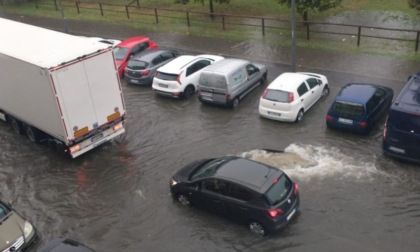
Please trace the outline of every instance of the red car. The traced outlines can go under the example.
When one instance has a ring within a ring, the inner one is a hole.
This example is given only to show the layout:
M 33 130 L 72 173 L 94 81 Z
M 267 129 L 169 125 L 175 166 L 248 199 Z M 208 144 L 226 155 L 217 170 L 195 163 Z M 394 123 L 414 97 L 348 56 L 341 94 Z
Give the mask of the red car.
M 127 39 L 123 41 L 113 48 L 114 55 L 118 71 L 120 78 L 124 77 L 124 70 L 126 66 L 129 59 L 136 54 L 143 51 L 147 49 L 151 49 L 158 48 L 158 45 L 151 40 L 150 38 L 141 36 L 132 37 Z

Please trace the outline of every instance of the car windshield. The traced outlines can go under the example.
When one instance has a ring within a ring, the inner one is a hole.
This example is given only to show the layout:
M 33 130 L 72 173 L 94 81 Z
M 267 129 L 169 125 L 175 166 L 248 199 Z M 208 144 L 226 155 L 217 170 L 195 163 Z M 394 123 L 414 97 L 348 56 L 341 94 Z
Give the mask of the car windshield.
M 142 70 L 147 69 L 148 65 L 149 65 L 148 63 L 144 61 L 134 60 L 130 60 L 127 65 L 127 68 L 134 70 Z
M 128 50 L 128 48 L 120 47 L 119 48 L 118 46 L 113 48 L 113 52 L 116 60 L 120 61 L 124 59 L 126 54 L 127 54 Z
M 333 105 L 332 107 L 332 111 L 338 114 L 354 116 L 362 116 L 364 113 L 364 108 L 363 104 L 351 102 L 340 101 L 336 101 Z
M 289 97 L 289 92 L 282 91 L 280 90 L 268 89 L 264 97 L 264 99 L 277 102 L 288 103 Z
M 218 168 L 232 158 L 226 157 L 224 158 L 213 159 L 206 163 L 205 163 L 200 167 L 196 170 L 194 172 L 191 176 L 190 180 L 194 180 L 207 177 L 214 175 Z
M 10 215 L 11 211 L 9 211 L 7 207 L 6 207 L 0 203 L 0 221 L 2 221 L 8 217 Z
M 287 196 L 292 188 L 292 183 L 290 179 L 284 174 L 279 178 L 278 178 L 277 182 L 272 185 L 265 194 L 271 205 L 275 205 L 284 200 Z

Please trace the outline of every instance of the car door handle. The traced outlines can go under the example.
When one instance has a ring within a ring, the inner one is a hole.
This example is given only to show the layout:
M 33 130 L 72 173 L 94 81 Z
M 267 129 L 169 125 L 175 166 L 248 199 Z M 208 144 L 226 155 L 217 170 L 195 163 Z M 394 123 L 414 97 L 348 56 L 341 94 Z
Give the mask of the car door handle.
M 314 93 L 314 91 L 311 92 Z

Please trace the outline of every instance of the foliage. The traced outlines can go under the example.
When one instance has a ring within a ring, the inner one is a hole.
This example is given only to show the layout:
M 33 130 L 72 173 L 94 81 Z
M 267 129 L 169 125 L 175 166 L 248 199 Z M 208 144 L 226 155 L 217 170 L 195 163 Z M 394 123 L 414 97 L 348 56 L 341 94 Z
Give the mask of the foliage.
M 409 7 L 417 10 L 420 11 L 420 0 L 407 0 Z
M 340 5 L 340 3 L 344 0 L 295 0 L 296 8 L 297 13 L 298 13 L 302 16 L 305 21 L 307 21 L 308 17 L 308 13 L 309 11 L 318 12 L 322 12 L 336 7 Z M 287 4 L 288 7 L 291 7 L 292 3 L 293 0 L 275 0 L 280 4 Z
M 220 4 L 227 3 L 231 2 L 229 1 L 231 0 L 209 0 L 209 2 L 213 2 L 213 1 Z M 189 0 L 175 0 L 175 3 L 185 4 L 189 3 Z M 205 0 L 194 0 L 194 2 L 200 2 L 204 5 Z

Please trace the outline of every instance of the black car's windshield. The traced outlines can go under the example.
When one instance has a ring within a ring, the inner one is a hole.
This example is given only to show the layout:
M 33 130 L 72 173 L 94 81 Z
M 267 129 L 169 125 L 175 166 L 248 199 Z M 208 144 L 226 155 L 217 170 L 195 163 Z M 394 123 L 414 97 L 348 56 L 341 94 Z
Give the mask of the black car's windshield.
M 194 172 L 191 176 L 190 180 L 195 180 L 201 178 L 208 177 L 214 175 L 214 174 L 221 165 L 225 163 L 231 159 L 230 157 L 223 157 L 225 158 L 221 158 L 213 159 L 203 165 L 196 170 Z
M 338 114 L 344 115 L 357 116 L 362 116 L 364 113 L 364 108 L 363 104 L 351 102 L 340 101 L 336 101 L 333 105 L 331 110 Z
M 113 48 L 113 52 L 116 60 L 120 61 L 124 59 L 127 52 L 128 52 L 128 48 L 120 47 L 119 48 L 118 46 Z
M 282 176 L 278 178 L 277 182 L 273 183 L 273 184 L 268 190 L 265 194 L 271 205 L 274 205 L 284 200 L 292 189 L 292 183 L 290 179 L 285 175 L 283 174 Z

